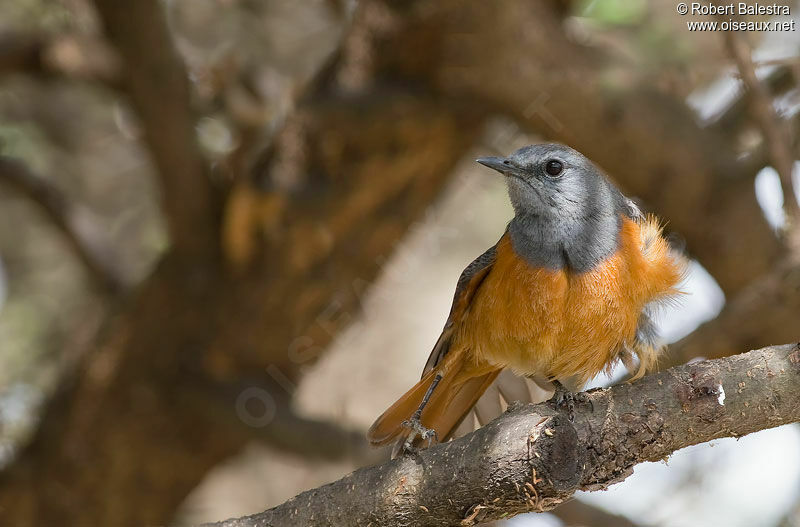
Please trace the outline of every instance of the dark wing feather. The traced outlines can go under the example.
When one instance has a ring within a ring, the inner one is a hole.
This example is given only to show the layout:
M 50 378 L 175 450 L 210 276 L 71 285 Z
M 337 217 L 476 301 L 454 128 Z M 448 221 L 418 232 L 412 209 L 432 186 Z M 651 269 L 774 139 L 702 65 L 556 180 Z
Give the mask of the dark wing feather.
M 455 321 L 459 320 L 466 312 L 475 294 L 490 270 L 495 260 L 497 243 L 471 262 L 463 271 L 458 280 L 451 309 L 446 324 L 427 361 L 423 370 L 423 376 L 438 364 L 448 352 Z

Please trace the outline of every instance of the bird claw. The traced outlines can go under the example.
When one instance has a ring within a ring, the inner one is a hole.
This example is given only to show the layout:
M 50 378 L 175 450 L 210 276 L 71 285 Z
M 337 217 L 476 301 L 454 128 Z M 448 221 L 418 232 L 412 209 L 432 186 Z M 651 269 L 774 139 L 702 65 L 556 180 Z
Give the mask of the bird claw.
M 410 430 L 411 432 L 404 443 L 403 448 L 404 452 L 413 453 L 418 450 L 413 445 L 414 440 L 418 437 L 423 441 L 428 441 L 428 446 L 429 448 L 434 441 L 438 442 L 438 436 L 435 430 L 424 426 L 418 417 L 412 416 L 411 418 L 402 422 L 402 426 Z
M 593 403 L 585 392 L 574 393 L 565 388 L 561 382 L 554 381 L 555 388 L 556 388 L 553 396 L 550 401 L 552 401 L 557 409 L 566 408 L 568 415 L 570 421 L 574 421 L 574 416 L 576 404 L 588 403 L 592 405 L 592 410 L 594 410 Z

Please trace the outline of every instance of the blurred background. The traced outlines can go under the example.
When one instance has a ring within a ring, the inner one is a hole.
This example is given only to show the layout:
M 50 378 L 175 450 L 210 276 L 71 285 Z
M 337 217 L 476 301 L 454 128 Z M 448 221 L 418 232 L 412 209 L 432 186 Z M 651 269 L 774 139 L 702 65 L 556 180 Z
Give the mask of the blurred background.
M 788 23 L 784 31 L 689 31 L 686 22 L 728 20 L 676 13 L 677 2 L 636 0 L 445 0 L 438 2 L 371 0 L 137 0 L 7 0 L 0 4 L 0 525 L 187 525 L 251 514 L 389 456 L 366 445 L 364 431 L 379 413 L 415 382 L 445 319 L 461 269 L 498 239 L 511 215 L 502 179 L 472 162 L 478 156 L 503 154 L 536 141 L 561 141 L 592 157 L 644 209 L 659 215 L 692 262 L 681 302 L 660 312 L 659 322 L 670 347 L 660 367 L 799 340 L 800 329 L 800 257 L 797 111 L 800 107 L 800 35 L 793 25 L 800 6 L 789 1 L 789 14 L 746 17 L 752 22 Z M 789 426 L 682 450 L 663 463 L 639 465 L 633 476 L 604 493 L 584 493 L 550 513 L 523 515 L 503 523 L 510 526 L 800 526 L 800 428 Z

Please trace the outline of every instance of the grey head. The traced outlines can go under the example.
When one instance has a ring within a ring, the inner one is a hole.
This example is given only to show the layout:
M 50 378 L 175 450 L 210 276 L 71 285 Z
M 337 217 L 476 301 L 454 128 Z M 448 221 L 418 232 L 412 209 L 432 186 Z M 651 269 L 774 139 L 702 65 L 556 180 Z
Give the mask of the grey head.
M 538 144 L 524 147 L 505 157 L 481 157 L 478 162 L 505 175 L 509 196 L 515 211 L 515 216 L 508 226 L 514 250 L 534 266 L 555 269 L 568 268 L 576 273 L 590 270 L 617 250 L 623 215 L 634 218 L 640 215 L 636 206 L 621 193 L 590 160 L 575 150 L 561 144 Z

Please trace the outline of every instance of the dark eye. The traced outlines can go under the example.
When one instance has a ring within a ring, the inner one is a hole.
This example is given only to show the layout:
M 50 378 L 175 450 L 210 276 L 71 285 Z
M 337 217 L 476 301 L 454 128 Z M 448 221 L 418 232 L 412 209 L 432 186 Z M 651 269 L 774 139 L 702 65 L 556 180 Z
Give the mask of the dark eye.
M 563 163 L 557 160 L 553 160 L 546 161 L 545 168 L 545 172 L 550 176 L 554 177 L 559 175 L 563 170 Z

